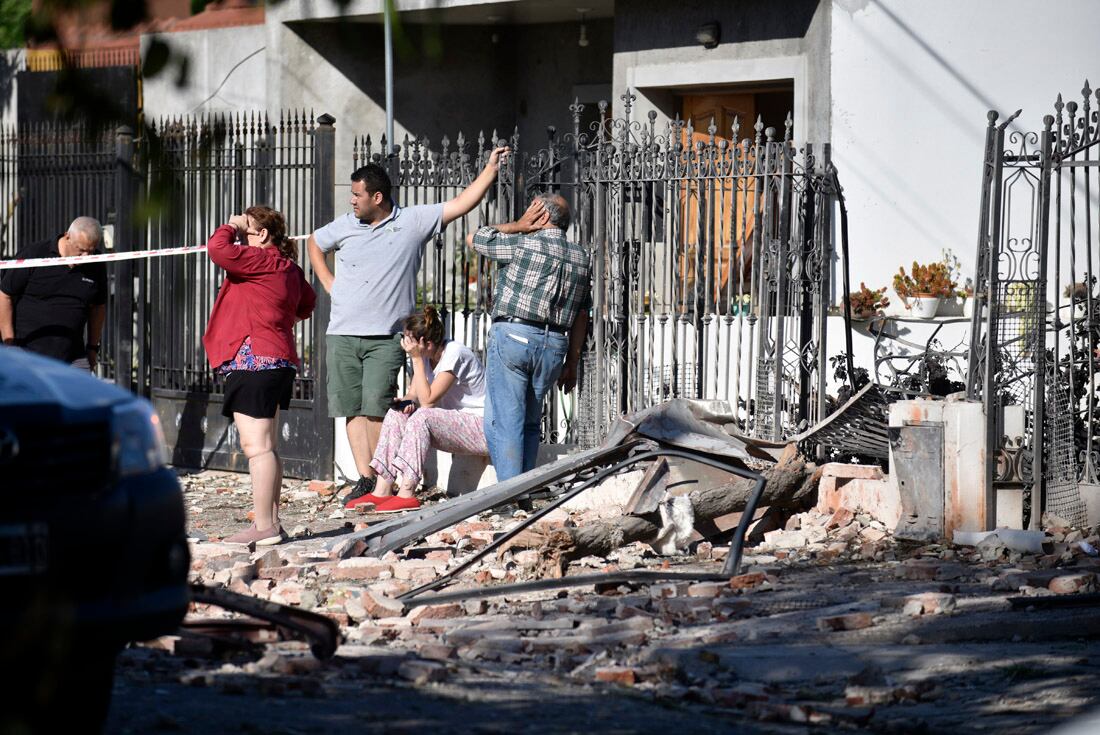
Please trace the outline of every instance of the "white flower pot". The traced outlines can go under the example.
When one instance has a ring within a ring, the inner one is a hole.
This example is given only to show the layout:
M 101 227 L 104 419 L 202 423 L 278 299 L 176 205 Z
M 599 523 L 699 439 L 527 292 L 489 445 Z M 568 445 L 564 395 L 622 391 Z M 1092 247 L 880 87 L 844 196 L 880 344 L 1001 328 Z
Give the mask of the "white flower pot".
M 910 311 L 913 316 L 923 319 L 930 319 L 936 316 L 941 301 L 941 297 L 937 297 L 925 295 L 916 295 L 908 297 L 907 302 Z

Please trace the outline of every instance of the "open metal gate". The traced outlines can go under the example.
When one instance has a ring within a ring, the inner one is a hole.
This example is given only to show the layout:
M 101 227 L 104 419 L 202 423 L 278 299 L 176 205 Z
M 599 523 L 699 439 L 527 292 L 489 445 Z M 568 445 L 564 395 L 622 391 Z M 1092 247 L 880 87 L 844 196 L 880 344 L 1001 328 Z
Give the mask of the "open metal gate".
M 972 325 L 968 397 L 985 401 L 989 458 L 986 470 L 987 519 L 994 519 L 997 489 L 1022 487 L 1030 510 L 1030 526 L 1039 527 L 1041 513 L 1048 510 L 1077 525 L 1086 521 L 1082 490 L 1096 493 L 1100 479 L 1100 412 L 1097 405 L 1098 348 L 1100 344 L 1100 297 L 1097 292 L 1100 221 L 1100 129 L 1097 119 L 1100 97 L 1085 82 L 1080 103 L 1057 98 L 1053 115 L 1045 115 L 1041 132 L 1009 131 L 1020 111 L 998 123 L 998 112 L 989 112 L 984 157 L 976 287 L 977 306 Z

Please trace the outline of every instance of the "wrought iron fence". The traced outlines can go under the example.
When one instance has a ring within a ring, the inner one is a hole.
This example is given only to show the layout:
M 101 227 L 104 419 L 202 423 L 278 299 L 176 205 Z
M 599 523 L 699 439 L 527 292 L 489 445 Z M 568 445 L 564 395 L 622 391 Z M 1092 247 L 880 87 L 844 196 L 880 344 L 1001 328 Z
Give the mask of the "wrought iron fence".
M 551 396 L 544 411 L 544 440 L 595 444 L 613 419 L 673 396 L 728 401 L 741 431 L 761 437 L 786 438 L 824 417 L 826 310 L 831 280 L 833 175 L 827 152 L 793 144 L 789 119 L 782 133 L 757 123 L 746 137 L 739 121 L 729 130 L 698 131 L 677 119 L 659 128 L 654 117 L 632 121 L 629 95 L 623 118 L 611 118 L 602 103 L 599 122 L 582 131 L 583 105 L 573 104 L 573 130 L 526 149 L 515 132 L 506 139 L 516 154 L 502 166 L 495 186 L 479 207 L 428 244 L 418 278 L 419 300 L 441 306 L 453 335 L 484 354 L 495 266 L 464 248 L 465 235 L 480 224 L 510 221 L 536 192 L 559 191 L 571 204 L 574 216 L 569 235 L 590 248 L 593 260 L 593 319 L 576 394 Z M 287 113 L 275 121 L 261 114 L 155 120 L 136 133 L 121 127 L 108 137 L 47 135 L 33 158 L 26 155 L 28 131 L 0 138 L 0 194 L 19 204 L 3 243 L 24 242 L 31 233 L 61 229 L 76 212 L 114 223 L 117 251 L 201 244 L 216 226 L 252 203 L 267 203 L 285 213 L 292 232 L 307 233 L 334 217 L 336 170 L 333 118 Z M 222 275 L 201 255 L 122 262 L 112 266 L 109 371 L 116 381 L 150 397 L 157 407 L 179 464 L 243 469 L 232 426 L 220 416 L 221 385 L 206 363 L 200 339 Z M 389 167 L 400 204 L 448 201 L 474 179 L 499 138 L 496 133 L 431 144 L 407 138 L 393 155 L 364 136 L 354 139 L 352 167 L 374 159 Z M 327 299 L 321 298 L 315 316 L 297 327 L 296 338 L 304 362 L 282 432 L 287 473 L 322 477 L 331 473 L 332 426 L 323 409 L 325 371 L 322 330 L 327 322 Z M 303 251 L 299 263 L 313 278 Z
M 627 97 L 624 118 L 610 118 L 605 102 L 591 130 L 580 129 L 584 105 L 573 104 L 573 130 L 560 136 L 552 127 L 544 145 L 527 149 L 514 133 L 509 140 L 515 152 L 512 165 L 501 169 L 494 197 L 429 246 L 420 275 L 420 297 L 450 313 L 452 332 L 483 351 L 494 268 L 461 246 L 466 232 L 482 223 L 509 221 L 539 191 L 559 191 L 570 203 L 574 214 L 569 236 L 592 248 L 594 317 L 576 396 L 550 396 L 544 411 L 544 438 L 593 445 L 615 417 L 674 396 L 728 401 L 745 433 L 777 439 L 789 436 L 822 418 L 825 404 L 825 322 L 833 248 L 830 218 L 835 194 L 827 147 L 819 159 L 809 145 L 799 151 L 791 139 L 790 118 L 781 134 L 758 123 L 745 139 L 738 121 L 727 131 L 695 131 L 690 124 L 675 120 L 659 129 L 652 113 L 644 123 L 630 119 L 633 97 Z M 471 151 L 461 136 L 434 149 L 427 141 L 405 139 L 395 155 L 387 156 L 365 136 L 355 139 L 354 166 L 372 159 L 388 165 L 403 203 L 439 202 L 453 196 L 474 177 L 498 134 L 479 136 Z
M 514 218 L 514 159 L 506 158 L 502 163 L 495 185 L 475 210 L 443 230 L 426 248 L 417 279 L 417 302 L 438 306 L 452 338 L 457 338 L 483 357 L 488 328 L 488 318 L 493 270 L 491 264 L 465 246 L 465 235 L 483 224 L 508 222 Z M 372 162 L 384 166 L 390 173 L 395 201 L 407 206 L 445 202 L 457 196 L 479 174 L 495 145 L 505 144 L 518 151 L 518 135 L 503 142 L 494 130 L 488 138 L 483 132 L 471 143 L 460 132 L 453 142 L 445 136 L 434 150 L 427 140 L 407 137 L 389 154 L 384 134 L 377 146 L 369 135 L 354 137 L 352 169 Z
M 0 257 L 12 257 L 25 246 L 47 239 L 57 239 L 76 216 L 93 216 L 106 225 L 113 225 L 117 218 L 117 129 L 112 126 L 95 127 L 80 123 L 47 122 L 5 127 L 0 131 Z M 111 298 L 102 339 L 99 373 L 110 379 L 115 378 L 119 332 L 115 325 L 120 324 L 117 300 Z M 114 294 L 121 286 L 117 271 L 108 271 L 109 291 Z
M 1042 511 L 1051 511 L 1076 524 L 1086 520 L 1081 489 L 1100 492 L 1100 418 L 1097 403 L 1098 348 L 1100 344 L 1100 297 L 1097 293 L 1095 235 L 1100 232 L 1100 126 L 1097 121 L 1100 96 L 1085 83 L 1080 104 L 1057 97 L 1053 115 L 1044 116 L 1042 132 L 1008 131 L 1019 111 L 998 124 L 998 112 L 989 112 L 983 167 L 982 199 L 977 252 L 976 307 L 972 325 L 968 395 L 986 402 L 987 444 L 992 449 L 987 468 L 987 520 L 995 518 L 995 490 L 1000 487 L 1022 487 L 1028 495 L 1031 527 L 1038 527 Z M 1023 414 L 1022 439 L 1006 435 L 1006 417 L 1014 411 Z
M 297 111 L 273 120 L 262 114 L 166 119 L 149 122 L 138 142 L 148 207 L 139 241 L 156 248 L 204 243 L 215 228 L 253 204 L 266 204 L 284 213 L 290 233 L 308 233 L 332 216 L 332 118 L 317 121 Z M 145 260 L 139 267 L 145 296 L 139 301 L 138 332 L 145 347 L 139 359 L 149 362 L 138 374 L 148 376 L 148 391 L 175 446 L 176 462 L 185 466 L 208 464 L 239 470 L 247 467 L 232 424 L 220 415 L 223 381 L 209 368 L 201 339 L 223 275 L 206 257 L 191 256 Z M 281 415 L 283 425 L 282 459 L 289 475 L 319 477 L 331 473 L 331 426 L 323 400 L 323 333 L 328 317 L 324 304 L 318 313 L 293 327 L 302 366 L 295 380 L 290 410 Z M 303 245 L 297 258 L 308 279 L 315 282 Z
M 0 132 L 0 254 L 10 256 L 26 245 L 57 235 L 65 230 L 77 212 L 95 217 L 106 224 L 113 224 L 115 213 L 116 128 L 110 127 L 93 127 L 79 123 L 48 122 L 4 127 Z

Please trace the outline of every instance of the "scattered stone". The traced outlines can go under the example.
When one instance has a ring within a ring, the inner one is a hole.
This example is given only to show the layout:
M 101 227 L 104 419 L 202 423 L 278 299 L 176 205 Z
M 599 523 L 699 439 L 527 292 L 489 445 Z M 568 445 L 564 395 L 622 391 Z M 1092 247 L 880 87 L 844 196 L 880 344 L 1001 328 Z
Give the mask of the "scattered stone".
M 858 612 L 849 614 L 827 617 L 822 617 L 817 619 L 817 625 L 818 629 L 825 632 L 834 631 L 841 631 L 856 630 L 870 627 L 874 624 L 872 614 L 865 612 Z
M 1052 592 L 1060 595 L 1094 591 L 1096 586 L 1096 575 L 1091 573 L 1061 575 L 1051 579 L 1048 585 L 1048 589 Z
M 360 557 L 341 560 L 331 572 L 331 579 L 336 580 L 360 580 L 379 579 L 384 572 L 393 572 L 393 567 L 376 559 Z
M 403 661 L 398 668 L 397 675 L 418 685 L 435 682 L 441 682 L 447 680 L 447 669 L 445 665 L 436 661 L 420 660 L 413 660 Z
M 907 597 L 903 612 L 908 615 L 918 616 L 922 615 L 951 614 L 956 611 L 957 603 L 955 595 L 929 592 Z

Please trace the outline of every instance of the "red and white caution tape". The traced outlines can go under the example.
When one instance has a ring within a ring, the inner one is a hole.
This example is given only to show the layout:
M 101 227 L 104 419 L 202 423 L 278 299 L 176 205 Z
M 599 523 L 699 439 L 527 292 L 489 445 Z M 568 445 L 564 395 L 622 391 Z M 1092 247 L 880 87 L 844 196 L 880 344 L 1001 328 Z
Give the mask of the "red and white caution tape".
M 0 270 L 68 265 L 102 262 L 111 262 L 204 252 L 206 251 L 206 245 L 148 250 L 115 252 L 77 256 L 68 256 L 53 258 L 37 258 L 0 260 Z M 301 235 L 288 238 L 290 240 L 303 240 L 308 239 L 309 235 Z

